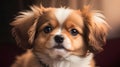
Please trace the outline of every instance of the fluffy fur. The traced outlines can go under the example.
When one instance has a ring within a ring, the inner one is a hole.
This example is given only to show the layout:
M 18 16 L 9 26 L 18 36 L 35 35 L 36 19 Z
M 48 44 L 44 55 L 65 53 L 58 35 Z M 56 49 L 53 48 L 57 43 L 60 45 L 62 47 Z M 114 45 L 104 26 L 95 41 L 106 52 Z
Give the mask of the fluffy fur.
M 109 27 L 105 20 L 104 21 L 105 18 L 101 13 L 93 11 L 90 11 L 88 7 L 85 7 L 81 10 L 75 10 L 67 8 L 45 8 L 41 6 L 32 6 L 31 9 L 31 11 L 24 12 L 20 12 L 21 15 L 17 16 L 15 20 L 15 21 L 12 22 L 11 25 L 14 26 L 12 30 L 13 36 L 15 37 L 17 44 L 21 47 L 25 49 L 29 49 L 26 53 L 21 56 L 18 57 L 16 62 L 11 66 L 14 67 L 44 67 L 44 65 L 51 67 L 95 67 L 95 64 L 93 58 L 93 54 L 96 53 L 97 53 L 103 50 L 102 47 L 105 44 L 107 32 L 108 32 L 108 27 Z

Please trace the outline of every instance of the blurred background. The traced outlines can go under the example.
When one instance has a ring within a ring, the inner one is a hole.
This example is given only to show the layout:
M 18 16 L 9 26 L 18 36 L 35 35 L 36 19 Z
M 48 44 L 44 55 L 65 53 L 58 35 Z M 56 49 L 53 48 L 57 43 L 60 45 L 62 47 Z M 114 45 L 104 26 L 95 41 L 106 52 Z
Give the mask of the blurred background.
M 17 46 L 16 45 L 14 38 L 11 35 L 11 26 L 8 24 L 14 20 L 13 18 L 16 16 L 17 16 L 18 12 L 21 11 L 29 10 L 29 6 L 33 5 L 34 4 L 38 5 L 41 4 L 45 7 L 57 7 L 64 6 L 69 7 L 73 9 L 81 9 L 85 4 L 92 3 L 93 7 L 93 9 L 97 10 L 101 10 L 102 12 L 106 17 L 108 23 L 111 27 L 111 29 L 107 38 L 107 42 L 106 46 L 103 47 L 105 50 L 102 52 L 96 55 L 95 58 L 97 66 L 102 67 L 120 67 L 120 0 L 1 0 L 0 3 L 0 67 L 10 67 L 10 65 L 14 62 L 16 54 L 17 55 L 19 55 L 26 51 L 24 50 L 23 50 Z

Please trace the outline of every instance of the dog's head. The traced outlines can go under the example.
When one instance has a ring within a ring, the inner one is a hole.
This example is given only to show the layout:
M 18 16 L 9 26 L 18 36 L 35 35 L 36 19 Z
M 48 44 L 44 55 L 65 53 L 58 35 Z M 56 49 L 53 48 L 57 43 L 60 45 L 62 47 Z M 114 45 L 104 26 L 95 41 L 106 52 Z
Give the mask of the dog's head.
M 101 14 L 102 13 L 89 11 L 89 8 L 86 8 L 86 7 L 82 10 L 75 10 L 67 8 L 47 8 L 35 6 L 31 7 L 31 9 L 33 10 L 25 12 L 21 12 L 21 15 L 17 16 L 15 21 L 10 24 L 15 27 L 12 30 L 14 36 L 17 42 L 21 47 L 26 48 L 33 48 L 33 52 L 34 50 L 35 52 L 45 54 L 53 58 L 60 57 L 65 57 L 70 55 L 74 55 L 83 56 L 89 51 L 94 53 L 99 52 L 103 50 L 102 48 L 103 44 L 105 44 L 107 32 L 108 32 L 108 25 L 104 19 L 104 16 Z

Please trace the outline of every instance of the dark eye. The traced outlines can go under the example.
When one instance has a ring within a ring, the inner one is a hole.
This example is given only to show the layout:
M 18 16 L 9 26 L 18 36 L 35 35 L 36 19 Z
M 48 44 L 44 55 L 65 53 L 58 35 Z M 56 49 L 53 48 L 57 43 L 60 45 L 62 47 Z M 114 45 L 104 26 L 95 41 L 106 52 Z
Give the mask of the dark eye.
M 71 29 L 70 31 L 71 35 L 76 36 L 78 33 L 79 32 L 75 29 Z
M 47 26 L 42 30 L 46 33 L 50 33 L 52 31 L 52 27 L 51 26 Z

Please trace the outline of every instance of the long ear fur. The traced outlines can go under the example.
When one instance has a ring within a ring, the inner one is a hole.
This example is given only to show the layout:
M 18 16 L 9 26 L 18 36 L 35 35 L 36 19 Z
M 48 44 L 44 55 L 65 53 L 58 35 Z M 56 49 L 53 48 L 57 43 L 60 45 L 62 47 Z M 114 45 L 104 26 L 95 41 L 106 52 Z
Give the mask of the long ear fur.
M 89 10 L 89 6 L 87 7 L 85 7 L 82 11 L 82 15 L 84 20 L 85 26 L 86 27 L 85 30 L 86 36 L 85 34 L 85 39 L 88 43 L 87 42 L 88 46 L 87 44 L 89 50 L 95 53 L 99 52 L 103 50 L 102 46 L 105 44 L 106 40 L 106 36 L 108 32 L 109 26 L 104 19 L 106 18 L 100 13 L 96 11 L 97 12 L 92 12 Z
M 31 46 L 33 39 L 31 38 L 34 38 L 35 29 L 37 22 L 38 21 L 36 21 L 38 17 L 42 14 L 43 7 L 38 7 L 34 6 L 30 8 L 33 10 L 25 12 L 20 12 L 20 15 L 15 18 L 15 22 L 14 20 L 10 25 L 14 26 L 13 27 L 12 31 L 12 35 L 15 37 L 17 44 L 20 44 L 18 45 L 24 48 L 24 49 L 29 48 L 31 48 L 32 44 Z

